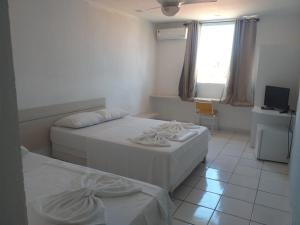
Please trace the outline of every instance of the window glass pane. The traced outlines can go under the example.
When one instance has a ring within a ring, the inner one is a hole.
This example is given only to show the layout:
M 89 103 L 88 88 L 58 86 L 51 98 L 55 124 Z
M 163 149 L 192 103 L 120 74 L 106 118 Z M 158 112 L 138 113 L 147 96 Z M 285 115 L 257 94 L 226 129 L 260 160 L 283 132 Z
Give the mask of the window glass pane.
M 231 58 L 233 40 L 234 30 L 234 23 L 211 23 L 207 24 L 203 24 L 201 28 L 199 39 L 198 47 L 197 64 L 197 82 L 200 83 L 223 84 L 227 82 Z

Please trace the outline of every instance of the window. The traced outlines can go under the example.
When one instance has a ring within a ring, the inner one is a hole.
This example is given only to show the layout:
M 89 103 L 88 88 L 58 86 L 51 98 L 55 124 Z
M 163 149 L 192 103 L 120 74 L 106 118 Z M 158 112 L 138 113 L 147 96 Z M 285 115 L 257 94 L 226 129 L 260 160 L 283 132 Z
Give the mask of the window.
M 223 23 L 211 23 L 203 24 L 199 36 L 198 50 L 197 61 L 197 74 L 198 92 L 198 96 L 204 98 L 214 98 L 218 99 L 221 98 L 229 73 L 230 64 L 231 60 L 234 30 L 235 25 L 231 22 L 225 22 Z

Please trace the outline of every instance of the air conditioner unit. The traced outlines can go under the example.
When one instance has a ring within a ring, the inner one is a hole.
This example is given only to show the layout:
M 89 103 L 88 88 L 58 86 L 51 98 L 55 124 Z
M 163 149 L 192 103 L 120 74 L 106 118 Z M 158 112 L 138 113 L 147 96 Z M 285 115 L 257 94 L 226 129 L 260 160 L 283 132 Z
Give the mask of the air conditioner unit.
M 179 28 L 171 28 L 157 29 L 157 39 L 160 40 L 183 40 L 187 39 L 187 31 L 186 27 L 181 27 Z

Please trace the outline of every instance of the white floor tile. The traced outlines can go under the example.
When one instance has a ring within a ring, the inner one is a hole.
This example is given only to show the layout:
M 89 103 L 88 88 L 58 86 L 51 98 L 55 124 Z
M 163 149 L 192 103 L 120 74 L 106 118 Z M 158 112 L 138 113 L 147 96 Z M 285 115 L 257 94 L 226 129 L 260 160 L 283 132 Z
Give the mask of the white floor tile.
M 289 213 L 274 209 L 268 208 L 263 206 L 255 205 L 254 208 L 252 218 L 253 221 L 264 224 L 269 225 L 290 225 L 291 222 L 291 218 Z
M 271 180 L 264 180 L 266 179 L 262 180 L 261 181 L 259 185 L 259 190 L 260 190 L 271 193 L 285 196 L 289 197 L 289 188 L 287 184 L 285 183 L 278 182 Z
M 260 174 L 261 170 L 259 169 L 254 168 L 246 166 L 237 166 L 234 171 L 235 175 L 236 174 L 252 177 L 259 178 L 260 176 Z
M 178 187 L 174 192 L 174 198 L 178 200 L 184 200 L 190 192 L 191 192 L 192 188 L 187 186 L 182 185 Z
M 245 133 L 235 133 L 232 137 L 231 139 L 234 140 L 239 140 L 247 142 L 249 142 L 249 137 L 250 139 L 249 134 Z
M 223 193 L 224 196 L 230 197 L 241 200 L 246 201 L 252 203 L 254 203 L 256 195 L 256 189 L 251 189 L 235 185 L 229 184 L 228 183 Z
M 209 151 L 214 151 L 212 152 L 220 153 L 228 141 L 229 140 L 223 139 L 212 139 L 209 143 Z
M 208 148 L 210 153 L 212 153 L 217 154 L 221 152 L 225 145 L 227 141 L 228 140 L 218 140 L 214 139 L 210 141 L 209 140 Z
M 253 152 L 254 154 L 255 149 L 251 147 L 251 145 L 250 140 L 247 144 L 246 149 L 245 147 L 245 152 Z
M 203 176 L 207 178 L 216 180 L 226 182 L 228 182 L 232 174 L 229 172 L 224 171 L 211 168 L 207 168 L 203 175 Z
M 226 155 L 235 157 L 239 157 L 241 156 L 243 152 L 242 150 L 239 150 L 232 148 L 228 149 L 225 149 L 224 152 L 223 150 L 221 154 L 224 155 Z
M 290 209 L 289 198 L 287 197 L 277 195 L 264 192 L 258 191 L 257 196 L 255 202 L 255 204 L 263 205 L 268 207 L 280 210 L 286 211 L 290 211 Z
M 182 184 L 185 186 L 193 187 L 197 184 L 198 184 L 201 178 L 201 176 L 199 175 L 195 175 L 191 174 L 188 178 L 186 178 Z
M 224 148 L 222 152 L 229 155 L 231 154 L 235 155 L 239 153 L 241 153 L 238 155 L 240 155 L 244 152 L 246 145 L 246 143 L 238 142 L 236 142 L 230 141 Z
M 181 200 L 175 200 L 177 199 L 173 200 L 172 199 L 173 205 L 171 210 L 172 214 L 175 212 L 182 202 Z
M 249 159 L 241 158 L 238 163 L 238 165 L 242 166 L 246 166 L 254 168 L 261 169 L 263 165 L 263 162 L 262 161 L 254 160 Z
M 224 148 L 222 152 L 222 154 L 230 155 L 238 157 L 240 157 L 244 151 L 247 144 L 248 143 L 243 141 L 237 140 L 239 141 L 234 140 L 230 140 L 229 142 Z
M 213 140 L 214 138 L 219 139 L 223 139 L 227 140 L 233 137 L 234 133 L 229 131 L 216 131 L 213 135 Z
M 212 156 L 208 154 L 206 157 L 206 159 L 205 163 L 207 166 L 211 166 L 212 163 L 216 160 L 217 156 Z
M 230 156 L 226 155 L 222 155 L 220 154 L 217 159 L 217 160 L 222 161 L 226 161 L 224 162 L 230 163 L 232 162 L 236 164 L 238 161 L 237 157 Z
M 259 191 L 260 190 L 271 193 L 280 195 L 289 196 L 289 185 L 288 176 L 279 174 L 272 173 L 270 172 L 262 171 L 261 176 L 259 187 Z
M 196 225 L 207 225 L 213 213 L 213 210 L 203 207 L 187 203 L 183 203 L 179 208 L 174 215 L 174 218 Z
M 210 167 L 213 162 L 214 160 L 215 162 L 215 158 L 206 158 L 205 165 L 209 167 Z
M 288 174 L 289 170 L 289 168 L 288 164 L 279 163 L 269 162 L 264 162 L 262 169 L 268 171 L 277 173 Z
M 221 212 L 215 211 L 210 221 L 209 225 L 249 225 L 249 221 L 236 217 Z
M 189 224 L 184 222 L 174 219 L 173 220 L 173 225 L 191 225 Z
M 220 199 L 220 195 L 204 191 L 196 189 L 193 189 L 189 195 L 187 197 L 185 201 L 192 203 L 209 208 L 214 209 L 215 209 Z
M 200 163 L 193 171 L 190 176 L 200 177 L 207 168 L 205 164 L 204 163 Z
M 257 189 L 259 181 L 259 178 L 245 176 L 243 175 L 233 174 L 230 180 L 229 179 L 229 183 L 242 186 L 245 187 L 255 189 Z
M 214 180 L 205 178 L 201 178 L 200 182 L 194 187 L 205 191 L 212 192 L 218 194 L 222 194 L 224 190 L 225 186 L 226 188 L 226 183 L 219 181 Z
M 262 178 L 266 178 L 278 180 L 288 182 L 289 180 L 289 176 L 284 174 L 276 173 L 262 170 L 261 176 Z
M 253 151 L 247 151 L 243 152 L 243 154 L 241 155 L 241 159 L 242 158 L 253 160 L 257 160 L 256 159 L 254 152 L 255 151 L 251 152 Z
M 222 212 L 236 216 L 250 220 L 253 204 L 238 200 L 222 196 L 221 201 L 220 199 L 219 203 L 217 207 L 217 210 Z
M 208 157 L 212 159 L 216 159 L 220 152 L 221 151 L 217 151 L 213 149 L 212 150 L 209 146 L 209 150 L 206 157 Z
M 220 155 L 219 155 L 215 161 L 211 164 L 210 168 L 212 168 L 226 171 L 231 172 L 233 171 L 239 160 L 239 158 L 230 156 Z
M 288 200 L 289 190 L 288 165 L 260 161 L 255 158 L 254 150 L 249 146 L 249 135 L 224 132 L 215 132 L 209 144 L 209 150 L 206 164 L 201 164 L 184 183 L 185 184 L 174 193 L 178 200 L 174 200 L 176 210 L 174 216 L 174 225 L 188 225 L 193 224 L 198 225 L 207 224 L 210 218 L 210 225 L 290 225 L 289 204 Z M 252 217 L 253 221 L 249 221 L 251 216 L 254 200 L 256 205 Z M 257 187 L 259 190 L 256 197 Z M 221 199 L 219 194 L 223 194 Z M 185 199 L 183 203 L 180 199 Z M 214 207 L 218 210 L 213 211 Z
M 238 161 L 242 153 L 231 153 L 233 154 L 229 153 L 228 155 L 228 152 L 222 151 L 221 152 L 218 156 L 219 157 L 233 157 L 237 159 L 237 161 Z M 234 152 L 234 150 L 230 151 L 233 152 Z

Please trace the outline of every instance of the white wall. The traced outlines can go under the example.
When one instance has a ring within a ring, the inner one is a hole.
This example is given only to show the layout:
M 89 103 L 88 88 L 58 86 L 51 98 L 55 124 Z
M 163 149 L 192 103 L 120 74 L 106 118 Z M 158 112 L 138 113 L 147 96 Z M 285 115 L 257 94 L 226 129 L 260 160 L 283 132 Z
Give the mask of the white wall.
M 0 162 L 0 225 L 27 225 L 24 187 L 21 160 L 21 153 L 19 145 L 18 123 L 17 114 L 16 92 L 15 88 L 13 67 L 11 49 L 10 35 L 7 2 L 6 0 L 0 0 L 0 75 L 0 137 L 0 155 L 1 153 Z
M 274 85 L 285 86 L 291 88 L 291 102 L 292 108 L 294 108 L 297 100 L 299 79 L 300 75 L 300 65 L 299 61 L 300 55 L 300 28 L 299 24 L 300 19 L 300 15 L 270 15 L 266 16 L 260 16 L 260 21 L 258 25 L 257 36 L 257 43 L 256 62 L 254 70 L 254 74 L 257 78 L 255 85 L 255 104 L 259 106 L 263 104 L 265 85 L 269 84 Z M 178 96 L 178 87 L 185 49 L 185 42 L 180 40 L 178 41 L 157 41 L 157 51 L 156 90 L 155 95 L 174 96 Z M 219 110 L 221 127 L 248 130 L 250 129 L 251 117 L 251 109 L 247 108 L 216 104 L 216 108 Z M 165 103 L 161 106 L 166 108 L 164 110 L 157 108 L 154 110 L 159 110 L 164 116 L 175 117 L 175 110 L 179 110 L 171 107 L 172 103 L 168 103 L 164 98 Z M 168 27 L 180 26 L 180 23 L 172 24 L 158 24 L 157 27 Z M 192 120 L 192 117 L 185 113 L 185 120 Z M 192 112 L 194 106 L 190 104 L 189 112 Z M 180 107 L 188 107 L 185 103 Z M 167 109 L 172 108 L 172 110 Z
M 293 221 L 292 225 L 296 225 L 300 224 L 300 217 L 299 213 L 300 209 L 300 195 L 299 191 L 300 185 L 300 173 L 299 175 L 300 167 L 300 99 L 299 99 L 296 119 L 296 123 L 294 131 L 294 137 L 293 139 L 294 141 L 292 150 L 291 161 L 290 169 L 291 191 L 290 199 L 293 212 L 292 213 Z
M 155 94 L 165 96 L 174 96 L 178 95 L 178 87 L 184 59 L 184 55 L 186 44 L 186 40 L 164 40 L 162 41 L 157 41 L 156 68 L 156 83 Z
M 300 19 L 300 15 L 293 15 L 275 16 L 269 15 L 271 16 L 261 16 L 258 28 L 257 41 L 258 58 L 257 69 L 257 78 L 255 90 L 255 105 L 262 106 L 264 101 L 265 85 L 271 85 L 291 88 L 290 99 L 290 105 L 294 110 L 296 107 L 298 92 L 298 86 L 300 78 L 300 65 L 299 61 L 300 57 L 300 28 L 299 23 Z
M 186 40 L 156 40 L 156 77 L 155 94 L 163 96 L 178 96 L 178 87 L 184 59 L 184 55 L 186 46 Z M 182 23 L 169 23 L 165 24 L 159 24 L 155 26 L 155 29 L 162 28 L 169 28 L 182 26 Z
M 178 96 L 178 87 L 183 63 L 186 43 L 186 40 L 165 40 L 163 41 L 157 41 L 157 45 L 156 55 L 157 59 L 156 64 L 156 83 L 155 96 Z M 195 108 L 194 104 L 181 102 L 183 101 L 178 100 L 169 101 L 170 98 L 152 98 L 152 110 L 160 114 L 160 119 L 180 120 L 183 121 L 196 122 L 197 115 L 195 113 Z M 228 105 L 218 104 L 216 102 L 215 107 L 218 110 L 220 119 L 219 124 L 222 129 L 244 130 L 249 131 L 251 119 L 251 109 L 242 107 L 233 107 Z M 181 22 L 171 24 L 159 24 L 155 27 L 159 28 L 182 26 Z M 239 120 L 238 123 L 235 121 Z
M 180 98 L 175 96 L 171 97 L 165 97 L 153 96 L 151 99 L 151 107 L 154 112 L 159 112 L 159 119 L 168 120 L 175 120 L 185 122 L 199 123 L 199 118 L 196 113 L 195 104 L 191 102 L 185 102 L 180 100 Z M 247 108 L 234 107 L 222 104 L 214 103 L 214 108 L 218 111 L 219 123 L 219 128 L 225 130 L 249 132 L 249 129 L 251 121 L 251 111 Z
M 154 71 L 155 63 L 155 38 L 152 24 L 137 18 L 111 10 L 103 9 L 81 0 L 10 0 L 10 12 L 13 47 L 19 108 L 22 109 L 101 97 L 106 97 L 108 106 L 120 107 L 135 113 L 147 111 L 149 106 L 149 95 L 153 94 L 155 75 Z

